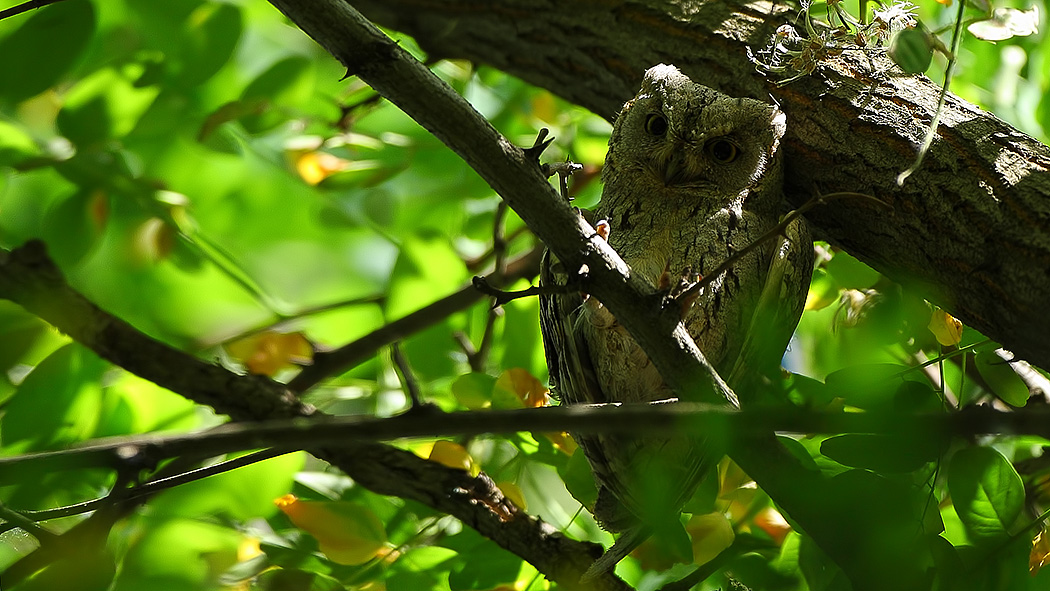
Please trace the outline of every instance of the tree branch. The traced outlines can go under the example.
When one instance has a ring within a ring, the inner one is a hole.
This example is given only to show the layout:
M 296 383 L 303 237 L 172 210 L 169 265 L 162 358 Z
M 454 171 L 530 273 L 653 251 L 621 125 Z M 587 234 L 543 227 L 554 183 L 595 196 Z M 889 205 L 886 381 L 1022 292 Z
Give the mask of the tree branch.
M 238 375 L 155 340 L 95 306 L 70 287 L 37 240 L 12 251 L 0 251 L 0 298 L 12 300 L 105 358 L 131 372 L 240 421 L 257 421 L 267 419 L 317 418 L 324 416 L 308 405 L 302 404 L 285 386 L 260 375 Z M 413 500 L 455 517 L 534 565 L 543 574 L 569 589 L 582 589 L 576 581 L 601 550 L 593 544 L 571 540 L 547 524 L 512 507 L 492 481 L 483 474 L 477 477 L 423 459 L 407 451 L 383 444 L 365 441 L 346 441 L 333 448 L 319 446 L 306 450 L 340 469 L 362 486 L 377 493 Z M 59 555 L 35 553 L 19 561 L 19 572 L 27 576 Z M 597 589 L 628 590 L 623 581 L 611 574 L 599 581 Z M 132 449 L 131 457 L 142 449 Z M 139 459 L 149 460 L 148 452 Z M 4 579 L 13 577 L 9 570 Z
M 441 321 L 452 314 L 463 310 L 476 303 L 487 295 L 471 285 L 467 285 L 458 291 L 404 317 L 389 323 L 358 339 L 335 350 L 316 353 L 312 363 L 288 382 L 288 389 L 298 393 L 305 392 L 325 379 L 351 368 L 371 357 L 379 349 L 409 336 Z M 537 276 L 542 249 L 537 248 L 524 255 L 505 264 L 505 275 L 497 277 L 501 284 L 510 283 L 520 278 Z
M 565 0 L 537 5 L 534 0 L 504 0 L 486 3 L 467 0 L 354 0 L 353 4 L 377 23 L 410 34 L 433 58 L 459 58 L 496 67 L 611 119 L 637 88 L 644 70 L 659 62 L 673 63 L 695 80 L 733 96 L 775 99 L 787 115 L 788 128 L 784 143 L 786 192 L 797 207 L 818 187 L 825 193 L 847 191 L 870 195 L 890 206 L 888 211 L 861 201 L 842 200 L 806 214 L 819 234 L 895 280 L 909 286 L 1024 359 L 1050 369 L 1050 316 L 1044 313 L 1050 275 L 1050 149 L 1002 121 L 949 94 L 936 139 L 922 167 L 899 188 L 895 177 L 911 164 L 937 107 L 939 88 L 923 76 L 906 76 L 885 58 L 862 51 L 846 51 L 818 65 L 816 72 L 782 88 L 756 71 L 746 54 L 747 47 L 762 48 L 779 26 L 794 24 L 796 12 L 786 4 L 732 0 L 681 2 L 630 0 L 611 4 L 589 0 Z
M 525 432 L 543 432 L 665 434 L 670 431 L 727 434 L 740 439 L 772 432 L 807 434 L 857 433 L 888 435 L 946 445 L 951 438 L 1003 433 L 1050 437 L 1050 407 L 1011 412 L 976 406 L 958 413 L 852 413 L 815 411 L 789 408 L 736 410 L 701 403 L 657 404 L 635 404 L 577 405 L 528 409 L 421 413 L 411 412 L 388 418 L 360 417 L 327 417 L 227 424 L 202 433 L 122 436 L 100 439 L 68 449 L 0 458 L 0 486 L 24 478 L 26 471 L 41 472 L 98 468 L 120 468 L 182 456 L 206 458 L 254 448 L 273 448 L 268 456 L 322 446 L 337 448 L 347 442 L 392 440 L 416 437 L 448 437 Z

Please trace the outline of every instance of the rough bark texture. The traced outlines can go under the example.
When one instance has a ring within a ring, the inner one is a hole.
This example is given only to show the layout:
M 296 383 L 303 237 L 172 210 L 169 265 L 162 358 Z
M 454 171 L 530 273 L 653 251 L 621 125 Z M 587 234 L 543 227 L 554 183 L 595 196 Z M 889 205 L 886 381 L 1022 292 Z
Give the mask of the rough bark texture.
M 746 56 L 746 47 L 762 48 L 775 28 L 792 20 L 796 12 L 783 5 L 735 0 L 700 1 L 502 0 L 496 3 L 461 0 L 356 0 L 352 3 L 377 23 L 411 34 L 434 57 L 463 58 L 502 69 L 610 118 L 637 87 L 644 69 L 658 62 L 673 63 L 690 76 L 727 94 L 777 100 L 788 116 L 786 181 L 792 202 L 804 202 L 816 188 L 824 193 L 847 191 L 869 194 L 888 204 L 887 210 L 862 200 L 839 200 L 806 214 L 824 237 L 891 277 L 914 288 L 970 325 L 1038 365 L 1050 368 L 1050 317 L 1042 313 L 1050 281 L 1050 148 L 962 100 L 949 96 L 934 145 L 921 169 L 898 188 L 895 177 L 911 163 L 936 108 L 938 89 L 924 77 L 905 76 L 886 59 L 857 51 L 847 52 L 820 65 L 814 74 L 780 89 L 755 69 Z

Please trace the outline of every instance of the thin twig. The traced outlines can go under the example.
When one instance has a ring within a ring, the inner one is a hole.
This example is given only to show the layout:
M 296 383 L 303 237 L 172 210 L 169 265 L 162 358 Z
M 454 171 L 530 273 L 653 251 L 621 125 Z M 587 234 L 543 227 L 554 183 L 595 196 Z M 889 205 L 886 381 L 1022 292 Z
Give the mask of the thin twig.
M 64 0 L 31 0 L 29 1 L 11 8 L 0 10 L 0 20 L 1 20 L 38 8 L 63 1 Z
M 850 197 L 873 200 L 880 204 L 885 205 L 880 201 L 866 194 L 847 192 L 839 192 L 823 195 L 818 192 L 803 205 L 783 216 L 780 222 L 771 228 L 761 236 L 734 253 L 713 270 L 707 273 L 687 289 L 675 296 L 674 300 L 678 302 L 687 301 L 697 296 L 701 290 L 726 271 L 748 254 L 762 245 L 782 235 L 787 227 L 806 212 L 819 205 L 823 205 L 834 199 Z
M 551 432 L 661 434 L 677 429 L 708 433 L 725 433 L 743 439 L 756 434 L 775 432 L 812 434 L 837 433 L 921 434 L 931 438 L 1007 432 L 1017 434 L 1050 436 L 1050 408 L 1036 407 L 1022 411 L 999 411 L 986 407 L 969 407 L 957 413 L 911 413 L 889 412 L 848 413 L 802 409 L 760 408 L 741 411 L 722 405 L 662 401 L 650 404 L 596 404 L 507 410 L 411 413 L 385 418 L 363 417 L 328 417 L 227 424 L 204 433 L 189 434 L 124 436 L 100 439 L 75 448 L 0 458 L 0 486 L 20 478 L 31 470 L 51 471 L 96 468 L 122 468 L 134 449 L 157 460 L 188 455 L 211 457 L 246 449 L 273 448 L 269 454 L 319 447 L 337 447 L 360 441 L 392 440 L 413 437 L 444 437 L 523 432 Z
M 409 396 L 411 403 L 411 409 L 416 410 L 422 408 L 423 403 L 420 386 L 406 358 L 401 350 L 399 342 L 395 342 L 391 344 L 391 355 L 394 365 L 398 372 L 402 385 Z
M 305 368 L 286 385 L 294 392 L 302 393 L 328 378 L 346 370 L 371 357 L 381 348 L 435 324 L 455 313 L 464 310 L 484 297 L 473 285 L 468 285 L 456 292 L 400 319 L 392 322 L 353 342 L 332 351 L 319 353 L 313 358 L 313 364 Z M 539 258 L 543 251 L 537 248 L 507 263 L 505 282 L 538 274 Z

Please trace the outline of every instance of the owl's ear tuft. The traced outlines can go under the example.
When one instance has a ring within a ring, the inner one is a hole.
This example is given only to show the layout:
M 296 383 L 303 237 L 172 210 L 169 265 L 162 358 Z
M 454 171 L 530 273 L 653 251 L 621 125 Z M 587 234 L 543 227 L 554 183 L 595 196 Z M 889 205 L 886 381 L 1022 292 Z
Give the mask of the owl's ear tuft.
M 641 89 L 645 93 L 651 93 L 656 91 L 661 88 L 665 88 L 677 78 L 682 78 L 688 80 L 680 71 L 676 66 L 665 64 L 659 64 L 650 68 L 645 72 Z

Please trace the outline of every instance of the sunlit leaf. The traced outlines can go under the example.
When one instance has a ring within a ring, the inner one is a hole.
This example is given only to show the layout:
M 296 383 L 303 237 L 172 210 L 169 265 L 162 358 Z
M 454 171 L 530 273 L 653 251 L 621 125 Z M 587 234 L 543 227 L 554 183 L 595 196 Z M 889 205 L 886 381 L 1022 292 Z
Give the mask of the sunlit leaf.
M 1010 533 L 1023 507 L 1024 489 L 1020 476 L 1006 458 L 993 448 L 975 446 L 960 450 L 953 456 L 948 469 L 948 487 L 956 511 L 971 539 L 977 544 L 996 544 L 1003 541 Z
M 978 21 L 970 24 L 967 28 L 969 32 L 979 39 L 990 41 L 1001 41 L 1016 36 L 1029 36 L 1038 32 L 1039 15 L 1037 6 L 1033 5 L 1029 9 L 1024 11 L 1008 7 L 1000 7 L 993 10 L 991 19 Z
M 511 394 L 527 408 L 537 408 L 549 405 L 549 390 L 534 376 L 526 370 L 521 368 L 509 368 L 500 375 L 495 384 L 496 389 Z
M 693 515 L 685 527 L 692 541 L 693 562 L 698 565 L 703 565 L 716 557 L 733 543 L 735 535 L 732 525 L 723 512 L 715 512 L 704 515 Z
M 497 379 L 488 374 L 477 372 L 472 372 L 457 377 L 451 386 L 451 390 L 457 401 L 468 409 L 477 409 L 486 408 L 491 405 L 493 388 Z
M 363 564 L 373 558 L 385 547 L 387 539 L 383 524 L 371 510 L 361 505 L 340 501 L 307 501 L 298 499 L 289 493 L 275 500 L 276 505 L 296 526 L 317 539 L 321 550 L 329 559 L 340 564 L 355 565 Z
M 941 345 L 948 346 L 958 345 L 961 340 L 963 330 L 963 326 L 962 322 L 952 316 L 945 310 L 938 308 L 932 314 L 928 327 Z
M 995 395 L 1014 407 L 1022 407 L 1026 405 L 1031 393 L 1024 381 L 1012 370 L 1008 361 L 998 355 L 995 350 L 982 350 L 977 353 L 975 360 L 976 367 Z
M 78 344 L 69 344 L 57 350 L 35 367 L 26 377 L 5 407 L 0 433 L 4 446 L 19 442 L 29 443 L 33 449 L 41 449 L 82 440 L 92 436 L 99 421 L 102 391 L 101 382 L 103 374 L 109 366 L 95 354 Z
M 513 482 L 507 481 L 502 481 L 497 483 L 497 486 L 506 497 L 518 507 L 524 510 L 527 510 L 527 505 L 521 488 Z
M 429 459 L 450 468 L 460 469 L 471 473 L 475 468 L 473 459 L 464 447 L 454 442 L 443 440 L 435 441 L 428 459 Z
M 839 285 L 830 277 L 828 272 L 819 268 L 814 270 L 812 279 L 805 305 L 805 310 L 818 310 L 826 307 L 834 303 L 838 300 L 839 292 Z
M 121 137 L 129 133 L 147 110 L 160 91 L 158 87 L 136 87 L 133 81 L 142 73 L 142 66 L 129 64 L 119 69 L 109 68 L 101 70 L 79 82 L 66 96 L 62 110 L 58 113 L 57 123 L 60 131 L 77 145 L 86 146 L 106 139 Z
M 242 362 L 251 373 L 270 376 L 276 375 L 279 371 L 311 363 L 314 351 L 313 346 L 301 332 L 280 333 L 275 331 L 265 331 L 228 344 L 226 348 L 230 355 Z
M 1050 562 L 1050 537 L 1046 536 L 1046 529 L 1040 529 L 1032 541 L 1032 547 L 1029 560 L 1029 571 L 1033 576 L 1037 573 Z
M 862 289 L 870 287 L 878 281 L 880 274 L 844 251 L 838 251 L 827 265 L 827 272 L 839 286 L 850 289 Z

